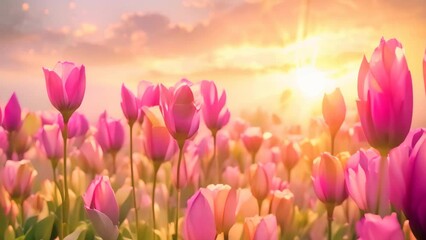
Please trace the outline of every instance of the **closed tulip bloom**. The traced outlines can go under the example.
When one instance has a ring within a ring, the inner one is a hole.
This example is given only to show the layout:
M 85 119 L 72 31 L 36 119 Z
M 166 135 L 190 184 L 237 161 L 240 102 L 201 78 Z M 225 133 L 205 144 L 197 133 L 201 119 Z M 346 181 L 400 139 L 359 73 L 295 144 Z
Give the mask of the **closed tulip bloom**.
M 289 189 L 285 189 L 281 191 L 276 189 L 272 194 L 270 206 L 271 211 L 270 212 L 276 216 L 277 221 L 281 228 L 281 232 L 285 232 L 289 230 L 292 224 L 294 213 L 294 195 Z
M 96 174 L 100 174 L 103 170 L 104 168 L 103 153 L 101 148 L 93 136 L 92 136 L 87 139 L 84 142 L 80 147 L 79 149 L 80 155 L 79 162 L 82 167 L 83 171 L 90 172 Z
M 382 38 L 380 44 L 374 51 L 369 64 L 364 56 L 359 72 L 358 79 L 358 95 L 359 99 L 357 102 L 359 117 L 367 139 L 371 146 L 379 150 L 383 154 L 402 143 L 409 131 L 411 126 L 413 109 L 413 94 L 411 74 L 408 68 L 403 49 L 401 44 L 395 39 L 391 39 L 386 41 Z
M 145 153 L 147 157 L 156 163 L 162 163 L 170 160 L 176 153 L 178 148 L 176 142 L 172 137 L 166 127 L 162 125 L 155 119 L 149 118 L 147 117 L 144 123 L 143 129 L 144 137 L 144 145 Z
M 292 142 L 287 145 L 283 146 L 281 151 L 282 151 L 283 162 L 288 171 L 291 171 L 296 165 L 299 161 L 301 157 L 302 151 L 298 143 L 294 142 Z
M 202 112 L 204 121 L 208 129 L 210 129 L 212 132 L 214 134 L 228 123 L 230 118 L 230 114 L 229 110 L 225 107 L 226 101 L 226 92 L 223 90 L 219 98 L 217 88 L 213 81 L 201 81 L 201 94 L 203 99 Z
M 126 88 L 124 84 L 123 84 L 121 88 L 121 106 L 123 113 L 127 120 L 129 124 L 133 124 L 138 118 L 140 113 L 140 102 L 138 98 L 127 88 Z
M 206 240 L 214 240 L 216 237 L 216 230 L 214 208 L 214 202 L 211 191 L 200 189 L 187 201 L 187 210 L 185 218 L 184 227 L 184 232 L 186 239 L 191 240 L 205 239 Z
M 271 214 L 261 217 L 257 216 L 253 217 L 249 217 L 244 220 L 243 237 L 244 240 L 263 240 L 267 239 L 270 240 L 274 240 L 278 239 L 278 234 L 277 221 L 275 216 Z
M 191 83 L 188 81 L 182 80 L 173 87 L 168 89 L 163 85 L 160 86 L 160 93 L 161 97 L 160 102 L 160 107 L 166 126 L 173 137 L 177 140 L 179 145 L 182 147 L 185 140 L 193 137 L 198 130 L 200 121 L 199 110 L 195 103 L 194 95 L 190 87 Z
M 89 129 L 89 123 L 85 115 L 78 112 L 75 112 L 70 118 L 68 124 L 67 123 L 68 129 L 68 139 L 85 136 Z M 58 123 L 61 129 L 65 128 L 64 127 L 64 124 L 63 119 L 60 115 L 58 118 Z
M 426 178 L 425 174 L 426 168 L 424 161 L 426 157 L 426 133 L 424 129 L 418 129 L 409 134 L 405 142 L 390 152 L 390 164 L 389 169 L 390 179 L 392 179 L 392 186 L 390 189 L 390 199 L 394 207 L 398 210 L 402 210 L 409 221 L 410 226 L 414 234 L 418 239 L 422 239 L 426 238 L 426 200 L 424 196 L 426 195 Z
M 17 199 L 24 200 L 30 195 L 33 181 L 37 173 L 30 164 L 29 160 L 25 160 L 17 161 L 8 160 L 5 165 L 1 172 L 1 177 L 3 185 L 13 199 Z
M 59 125 L 55 124 L 51 125 L 44 125 L 41 129 L 41 131 L 39 135 L 39 140 L 41 144 L 42 145 L 47 158 L 54 162 L 54 166 L 56 167 L 57 161 L 62 158 L 63 154 L 63 139 L 61 133 L 61 131 Z
M 226 166 L 222 174 L 222 178 L 224 182 L 225 183 L 229 185 L 233 188 L 239 188 L 241 180 L 241 173 L 238 166 L 232 167 L 234 166 Z
M 221 132 L 217 134 L 217 156 L 220 161 L 225 161 L 230 155 L 230 136 L 228 132 L 224 131 Z
M 207 186 L 207 190 L 211 191 L 214 201 L 214 211 L 215 219 L 217 234 L 222 233 L 222 232 L 226 235 L 228 235 L 229 231 L 234 224 L 236 220 L 236 216 L 237 212 L 236 212 L 238 200 L 237 198 L 237 194 L 236 190 L 231 188 L 229 185 L 218 184 L 216 185 L 211 185 Z
M 324 203 L 328 203 L 336 205 L 340 204 L 347 198 L 347 194 L 346 190 L 345 181 L 344 167 L 340 159 L 328 153 L 322 153 L 320 157 L 314 160 L 312 174 L 313 184 L 315 192 L 318 198 Z
M 179 186 L 177 186 L 177 161 L 174 161 L 172 169 L 172 181 L 174 185 L 182 189 L 191 183 L 195 185 L 197 184 L 200 176 L 200 159 L 197 146 L 191 142 L 184 148 L 184 155 L 180 167 L 180 177 Z
M 399 224 L 396 214 L 394 213 L 388 216 L 383 217 L 383 218 L 378 215 L 371 214 L 367 213 L 356 225 L 356 230 L 359 240 L 403 240 L 404 238 L 403 232 Z
M 258 201 L 261 201 L 265 199 L 268 195 L 272 187 L 272 180 L 275 170 L 275 165 L 269 162 L 265 164 L 253 164 L 250 166 L 249 173 L 249 178 L 250 188 L 253 195 Z
M 2 119 L 3 121 L 2 116 L 2 111 L 0 107 L 0 126 L 2 126 Z
M 344 99 L 342 94 L 339 88 L 336 88 L 332 93 L 328 94 L 324 94 L 322 105 L 322 111 L 324 119 L 329 128 L 331 136 L 334 137 L 339 130 L 344 121 L 346 113 L 346 107 Z
M 108 117 L 105 111 L 100 117 L 98 121 L 97 127 L 97 131 L 95 135 L 97 141 L 102 148 L 105 153 L 115 153 L 119 151 L 122 147 L 124 143 L 124 128 L 120 120 L 113 119 Z
M 367 150 L 360 150 L 349 158 L 345 174 L 346 185 L 349 194 L 360 209 L 369 212 L 376 212 L 378 205 L 380 208 L 382 214 L 389 206 L 389 189 L 388 174 L 384 174 L 382 189 L 382 193 L 380 199 L 380 204 L 378 198 L 377 194 L 379 186 L 379 170 L 381 158 L 378 152 L 372 149 Z
M 78 65 L 74 63 L 70 62 L 58 62 L 52 71 L 44 68 L 43 69 L 45 77 L 47 90 L 50 101 L 55 108 L 64 115 L 66 122 L 74 111 L 78 109 L 82 102 L 85 92 L 86 84 L 86 80 L 85 69 L 84 65 Z
M 157 106 L 159 105 L 160 90 L 159 85 L 155 85 L 150 82 L 146 81 L 140 81 L 138 85 L 138 94 L 137 96 L 139 100 L 139 106 L 140 108 L 144 107 L 148 107 Z M 145 114 L 143 110 L 139 112 L 138 122 L 142 124 L 143 123 Z
M 11 97 L 7 103 L 4 110 L 4 117 L 2 125 L 3 125 L 4 129 L 8 131 L 8 132 L 17 131 L 20 129 L 22 123 L 21 116 L 21 107 L 18 99 L 15 93 L 13 93 Z
M 263 141 L 263 135 L 261 129 L 258 127 L 250 127 L 246 129 L 241 136 L 243 142 L 247 150 L 252 154 L 253 154 L 257 153 Z
M 110 183 L 109 178 L 105 176 L 97 176 L 91 183 L 83 197 L 85 209 L 87 214 L 87 216 L 92 223 L 95 229 L 99 236 L 106 240 L 117 240 L 119 233 L 118 229 L 119 219 L 119 209 L 115 195 Z

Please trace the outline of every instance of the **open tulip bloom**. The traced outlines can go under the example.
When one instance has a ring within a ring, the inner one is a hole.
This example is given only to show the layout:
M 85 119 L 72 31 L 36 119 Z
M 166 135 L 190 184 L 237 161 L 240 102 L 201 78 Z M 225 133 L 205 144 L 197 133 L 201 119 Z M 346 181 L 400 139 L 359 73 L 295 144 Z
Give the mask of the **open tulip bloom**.
M 231 93 L 214 81 L 190 82 L 184 78 L 169 86 L 162 83 L 142 81 L 130 88 L 131 83 L 122 84 L 115 92 L 121 98 L 115 107 L 121 108 L 122 117 L 114 116 L 114 109 L 104 105 L 102 113 L 88 112 L 80 107 L 86 94 L 86 66 L 65 61 L 58 63 L 52 71 L 43 67 L 46 94 L 52 106 L 52 111 L 32 112 L 23 105 L 30 96 L 20 96 L 18 91 L 6 94 L 6 101 L 0 104 L 0 239 L 101 239 L 109 240 L 152 239 L 197 240 L 242 239 L 255 240 L 325 239 L 426 239 L 426 128 L 411 129 L 414 99 L 411 72 L 401 43 L 396 39 L 381 39 L 370 58 L 360 58 L 356 90 L 340 86 L 331 92 L 319 94 L 309 119 L 299 119 L 295 122 L 292 115 L 270 114 L 261 109 L 252 115 L 244 112 L 240 115 L 232 109 Z M 426 53 L 423 48 L 417 63 L 423 65 L 423 76 L 426 90 Z M 308 108 L 297 101 L 282 107 Z M 102 105 L 101 99 L 95 104 Z

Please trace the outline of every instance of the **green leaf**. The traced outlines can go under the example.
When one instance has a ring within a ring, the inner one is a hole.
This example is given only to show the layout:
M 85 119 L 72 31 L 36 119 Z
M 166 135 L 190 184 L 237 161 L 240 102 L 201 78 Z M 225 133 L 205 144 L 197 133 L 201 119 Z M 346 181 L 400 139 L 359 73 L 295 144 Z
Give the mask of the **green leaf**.
M 25 221 L 24 228 L 24 232 L 25 234 L 30 231 L 33 226 L 37 223 L 37 216 L 33 216 L 29 218 Z
M 36 239 L 46 239 L 46 240 L 50 239 L 55 218 L 54 215 L 49 215 L 49 216 L 45 218 L 36 224 L 35 229 L 35 235 L 34 235 Z

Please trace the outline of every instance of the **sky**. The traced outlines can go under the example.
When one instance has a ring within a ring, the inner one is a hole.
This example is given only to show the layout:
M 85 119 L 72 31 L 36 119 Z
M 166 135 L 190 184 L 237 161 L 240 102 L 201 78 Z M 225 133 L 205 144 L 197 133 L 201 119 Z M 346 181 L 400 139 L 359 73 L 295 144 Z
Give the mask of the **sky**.
M 81 110 L 94 119 L 105 109 L 116 117 L 121 117 L 120 102 L 120 88 L 123 83 L 136 92 L 137 84 L 141 79 L 170 86 L 183 77 L 195 82 L 202 80 L 214 80 L 219 87 L 226 90 L 228 97 L 228 104 L 233 114 L 238 115 L 241 111 L 262 108 L 277 114 L 290 123 L 296 123 L 306 119 L 313 114 L 320 114 L 320 105 L 324 92 L 340 87 L 350 110 L 355 110 L 357 74 L 364 54 L 368 60 L 381 38 L 396 38 L 403 44 L 414 84 L 415 105 L 413 126 L 425 126 L 426 118 L 422 110 L 426 100 L 422 78 L 422 60 L 426 45 L 426 0 L 188 0 L 158 0 L 152 1 L 130 0 L 75 0 L 71 1 L 45 0 L 1 0 L 0 19 L 0 107 L 4 105 L 15 90 L 22 105 L 30 110 L 52 110 L 46 90 L 42 67 L 53 68 L 58 61 L 70 61 L 85 65 L 87 78 L 86 94 Z

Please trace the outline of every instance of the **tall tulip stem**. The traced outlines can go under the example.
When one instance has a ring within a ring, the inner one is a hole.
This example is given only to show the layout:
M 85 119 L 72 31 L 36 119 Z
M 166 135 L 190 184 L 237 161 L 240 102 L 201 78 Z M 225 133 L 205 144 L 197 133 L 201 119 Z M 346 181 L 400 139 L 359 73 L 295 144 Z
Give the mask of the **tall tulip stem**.
M 331 133 L 331 155 L 334 155 L 335 149 L 335 142 L 336 134 Z
M 117 153 L 118 152 L 114 151 L 111 153 L 112 159 L 112 175 L 115 175 L 116 171 L 116 161 Z
M 327 213 L 328 229 L 328 240 L 331 240 L 332 238 L 332 226 L 333 216 L 334 208 L 335 208 L 334 204 L 326 204 Z
M 216 182 L 219 183 L 220 181 L 220 168 L 219 159 L 217 157 L 217 132 L 212 132 L 213 140 L 213 161 L 215 161 L 217 173 L 216 174 Z
M 64 126 L 62 131 L 63 143 L 63 159 L 64 165 L 63 163 L 64 184 L 64 190 L 63 188 L 64 196 L 64 200 L 62 204 L 62 237 L 66 236 L 68 231 L 67 230 L 68 215 L 69 209 L 69 194 L 68 189 L 67 168 L 67 149 L 68 129 L 68 122 L 69 118 L 65 117 L 64 118 Z
M 153 240 L 157 239 L 156 238 L 155 232 L 156 226 L 155 209 L 155 193 L 157 178 L 157 174 L 159 169 L 161 165 L 157 163 L 154 162 L 154 176 L 153 180 L 152 195 L 151 208 L 152 212 L 153 230 Z
M 379 172 L 379 182 L 377 194 L 377 199 L 376 208 L 375 210 L 376 214 L 380 215 L 380 204 L 382 196 L 383 185 L 384 177 L 385 177 L 384 175 L 386 172 L 386 168 L 387 156 L 388 152 L 386 151 L 380 152 L 381 156 Z
M 178 234 L 178 226 L 179 216 L 180 200 L 181 196 L 180 181 L 180 168 L 183 155 L 183 149 L 185 141 L 179 142 L 181 141 L 178 141 L 179 149 L 179 155 L 177 169 L 177 182 L 176 186 L 177 194 L 177 201 L 175 219 L 175 235 L 174 239 L 177 240 L 179 235 Z
M 136 229 L 135 234 L 137 240 L 139 240 L 138 236 L 139 224 L 138 211 L 137 207 L 136 194 L 134 176 L 133 156 L 133 123 L 129 123 L 130 137 L 130 158 L 131 178 L 132 190 L 133 200 L 133 204 L 135 212 Z

